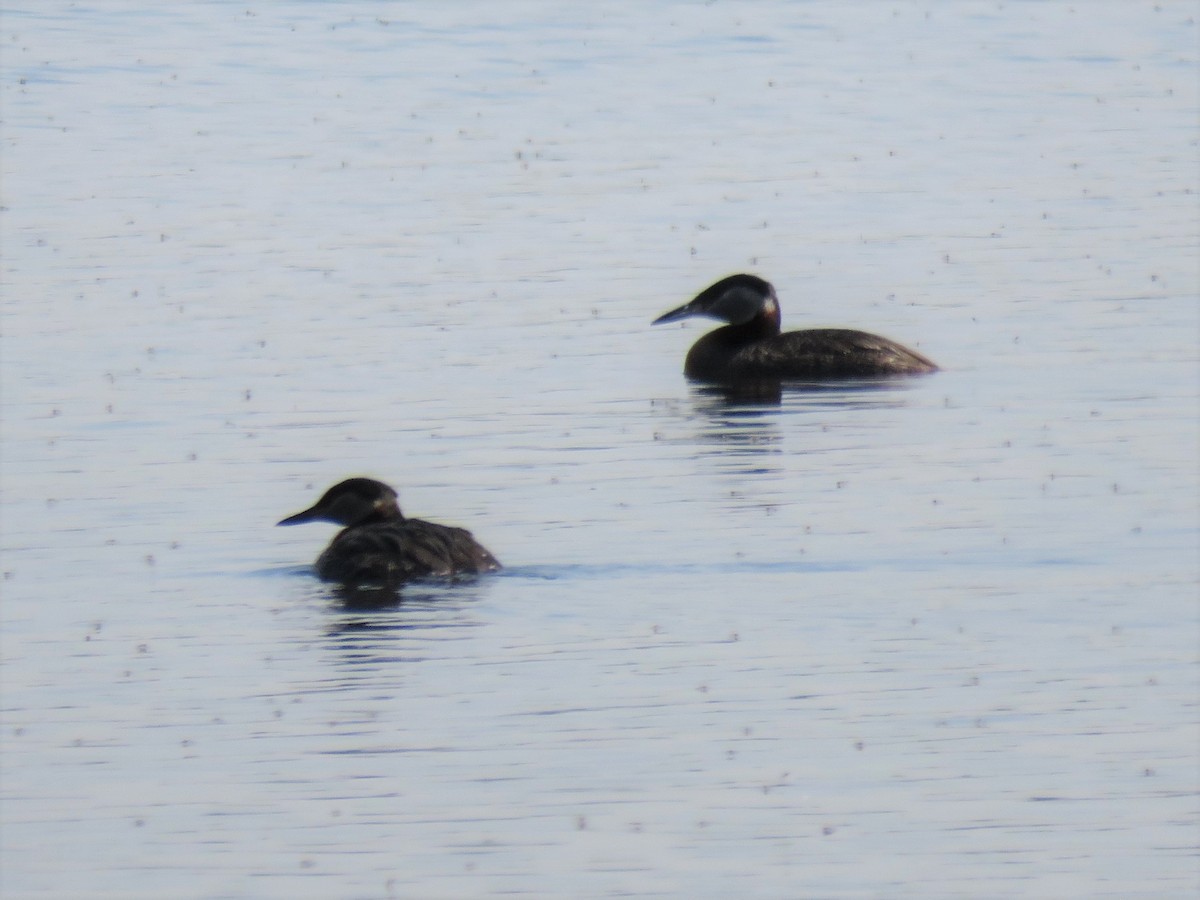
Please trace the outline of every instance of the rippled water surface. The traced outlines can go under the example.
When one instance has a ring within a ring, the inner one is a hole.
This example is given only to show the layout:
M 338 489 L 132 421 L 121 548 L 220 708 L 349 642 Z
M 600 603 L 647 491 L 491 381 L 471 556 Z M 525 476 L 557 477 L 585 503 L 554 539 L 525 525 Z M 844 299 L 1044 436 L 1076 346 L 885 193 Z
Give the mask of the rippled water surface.
M 1198 875 L 1197 109 L 1194 3 L 413 3 L 139 4 L 9 3 L 3 16 L 3 671 L 0 891 L 7 897 L 912 896 L 1194 897 Z M 794 387 L 774 402 L 744 402 L 687 385 L 682 356 L 709 323 L 649 328 L 652 318 L 734 271 L 754 271 L 777 284 L 787 326 L 840 325 L 877 330 L 930 354 L 945 371 L 911 381 Z M 336 480 L 360 473 L 395 483 L 407 513 L 470 527 L 507 568 L 468 584 L 412 586 L 394 604 L 349 605 L 309 570 L 333 527 L 272 528 Z

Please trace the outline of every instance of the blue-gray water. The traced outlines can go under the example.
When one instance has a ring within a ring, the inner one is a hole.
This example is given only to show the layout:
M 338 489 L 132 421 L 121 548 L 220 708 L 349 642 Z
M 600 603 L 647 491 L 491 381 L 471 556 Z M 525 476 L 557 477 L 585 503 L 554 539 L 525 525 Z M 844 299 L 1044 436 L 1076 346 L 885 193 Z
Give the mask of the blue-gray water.
M 1191 897 L 1200 886 L 1198 716 L 1197 30 L 1194 3 L 764 3 L 545 3 L 9 4 L 0 20 L 3 117 L 2 773 L 0 891 L 7 897 L 875 896 Z M 787 392 L 779 405 L 733 405 L 685 384 L 682 357 L 708 323 L 650 329 L 649 320 L 733 271 L 753 271 L 777 283 L 787 326 L 839 325 L 872 329 L 918 347 L 945 367 L 937 376 L 892 384 Z M 398 608 L 348 609 L 308 571 L 333 527 L 272 528 L 334 481 L 358 473 L 395 483 L 406 512 L 469 527 L 508 567 L 473 584 L 409 588 Z

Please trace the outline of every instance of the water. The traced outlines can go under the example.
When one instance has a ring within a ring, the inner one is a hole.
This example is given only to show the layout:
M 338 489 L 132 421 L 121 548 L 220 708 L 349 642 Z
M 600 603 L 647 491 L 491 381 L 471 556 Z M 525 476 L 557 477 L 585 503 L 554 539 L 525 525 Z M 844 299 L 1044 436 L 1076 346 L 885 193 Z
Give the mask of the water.
M 122 896 L 1192 896 L 1198 887 L 1198 784 L 1196 26 L 1192 4 L 602 4 L 199 4 L 159 9 L 118 3 L 10 5 L 3 18 L 3 786 L 0 887 L 6 897 Z M 682 356 L 707 323 L 650 329 L 648 321 L 732 271 L 754 271 L 776 282 L 787 326 L 861 326 L 916 346 L 946 368 L 928 379 L 786 392 L 777 404 L 733 403 L 684 382 Z M 307 570 L 333 529 L 271 527 L 352 473 L 395 483 L 406 512 L 470 527 L 508 568 L 465 585 L 410 587 L 395 607 L 350 608 Z

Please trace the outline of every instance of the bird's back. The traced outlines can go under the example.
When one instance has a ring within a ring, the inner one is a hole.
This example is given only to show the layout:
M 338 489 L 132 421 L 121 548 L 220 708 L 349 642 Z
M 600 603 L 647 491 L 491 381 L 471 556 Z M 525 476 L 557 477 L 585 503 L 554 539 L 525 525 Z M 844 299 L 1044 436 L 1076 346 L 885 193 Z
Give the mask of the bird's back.
M 350 527 L 339 533 L 317 561 L 317 572 L 322 579 L 355 585 L 366 584 L 394 585 L 414 579 L 482 573 L 499 569 L 501 564 L 466 529 L 438 524 L 418 519 L 405 519 Z
M 722 327 L 701 338 L 688 355 L 685 371 L 689 377 L 714 381 L 765 378 L 839 378 L 924 373 L 936 371 L 937 366 L 921 354 L 885 337 L 853 329 L 809 329 L 783 333 L 740 344 L 725 340 Z

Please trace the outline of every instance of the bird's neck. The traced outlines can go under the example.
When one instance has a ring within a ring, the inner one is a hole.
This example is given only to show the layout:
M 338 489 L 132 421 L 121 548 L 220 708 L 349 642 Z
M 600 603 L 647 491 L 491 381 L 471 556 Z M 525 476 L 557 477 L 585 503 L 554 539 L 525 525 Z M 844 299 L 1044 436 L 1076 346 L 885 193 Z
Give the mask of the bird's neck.
M 780 334 L 781 328 L 778 307 L 774 307 L 757 315 L 745 323 L 727 325 L 718 330 L 722 336 L 731 343 L 742 345 Z

